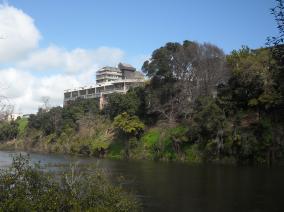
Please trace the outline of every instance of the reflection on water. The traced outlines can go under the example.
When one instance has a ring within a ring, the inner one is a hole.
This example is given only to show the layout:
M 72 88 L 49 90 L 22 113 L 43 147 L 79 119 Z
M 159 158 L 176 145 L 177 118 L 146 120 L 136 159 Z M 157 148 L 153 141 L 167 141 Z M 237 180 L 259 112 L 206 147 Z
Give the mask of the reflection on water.
M 271 212 L 284 211 L 284 167 L 276 167 L 272 168 L 260 167 L 244 167 L 203 165 L 197 166 L 175 163 L 159 163 L 148 161 L 125 161 L 99 160 L 91 158 L 84 158 L 59 155 L 35 154 L 31 154 L 31 158 L 33 162 L 41 161 L 41 164 L 46 165 L 50 168 L 54 167 L 59 168 L 63 165 L 76 162 L 79 164 L 92 164 L 96 163 L 98 167 L 105 168 L 110 171 L 114 176 L 123 175 L 127 180 L 126 188 L 136 191 L 143 202 L 145 211 L 192 211 L 196 212 L 203 211 L 207 211 L 226 212 L 230 211 L 237 212 L 248 211 L 257 212 L 264 211 Z M 0 167 L 8 166 L 11 162 L 11 157 L 8 155 L 14 152 L 0 152 Z

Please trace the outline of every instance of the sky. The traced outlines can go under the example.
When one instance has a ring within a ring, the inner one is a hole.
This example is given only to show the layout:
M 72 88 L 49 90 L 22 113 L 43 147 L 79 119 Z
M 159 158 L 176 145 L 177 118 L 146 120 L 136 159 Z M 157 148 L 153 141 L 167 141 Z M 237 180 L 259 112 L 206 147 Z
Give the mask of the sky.
M 148 59 L 153 51 L 168 42 L 180 42 L 187 40 L 212 43 L 223 49 L 226 54 L 245 45 L 251 48 L 258 48 L 265 45 L 266 38 L 277 34 L 276 24 L 270 10 L 275 4 L 275 0 L 143 0 L 21 0 L 0 1 L 0 96 L 5 96 L 10 104 L 14 105 L 14 112 L 23 114 L 28 113 L 36 113 L 38 108 L 43 104 L 42 98 L 49 97 L 50 106 L 62 105 L 64 89 L 94 84 L 96 69 L 106 65 L 116 65 L 120 62 L 130 63 L 140 70 L 144 61 Z

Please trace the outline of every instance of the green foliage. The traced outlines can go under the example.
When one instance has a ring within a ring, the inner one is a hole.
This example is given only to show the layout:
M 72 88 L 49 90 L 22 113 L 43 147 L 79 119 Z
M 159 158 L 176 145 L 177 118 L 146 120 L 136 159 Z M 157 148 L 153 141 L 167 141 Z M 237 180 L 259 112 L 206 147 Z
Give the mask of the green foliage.
M 272 74 L 272 78 L 274 83 L 275 90 L 279 91 L 278 92 L 278 96 L 280 93 L 280 97 L 277 106 L 276 110 L 279 118 L 278 119 L 279 121 L 284 120 L 284 109 L 283 111 L 284 103 L 284 82 L 283 84 L 284 78 L 284 45 L 282 44 L 283 45 L 278 45 L 273 47 L 272 50 L 271 49 L 273 59 L 276 61 L 271 70 Z M 282 9 L 283 11 L 283 6 Z
M 62 108 L 60 107 L 56 107 L 47 112 L 41 109 L 38 111 L 37 115 L 31 115 L 29 119 L 28 127 L 30 128 L 39 129 L 43 131 L 45 135 L 49 135 L 53 133 L 61 134 L 62 124 Z
M 87 114 L 98 114 L 99 112 L 98 100 L 96 99 L 80 99 L 80 98 L 68 103 L 69 104 L 65 107 L 64 108 L 63 115 L 64 119 L 70 119 L 74 121 L 78 120 L 81 117 Z
M 140 206 L 136 198 L 132 195 L 127 193 L 120 187 L 112 185 L 107 179 L 106 173 L 98 169 L 91 173 L 89 172 L 77 173 L 76 167 L 72 167 L 71 171 L 65 173 L 61 176 L 57 176 L 57 181 L 54 176 L 43 171 L 39 165 L 31 165 L 29 159 L 20 155 L 20 156 L 14 158 L 11 168 L 7 170 L 1 170 L 0 175 L 0 210 L 3 211 L 141 211 Z M 61 181 L 58 181 L 58 177 L 60 177 Z
M 117 140 L 113 140 L 110 145 L 109 148 L 108 152 L 107 157 L 113 159 L 122 159 L 124 155 L 125 147 L 125 142 L 123 140 L 115 139 Z
M 109 95 L 107 101 L 108 103 L 104 109 L 104 113 L 109 116 L 112 119 L 120 114 L 125 112 L 129 114 L 130 115 L 138 115 L 140 111 L 141 99 L 139 98 L 141 98 L 135 90 L 140 91 L 137 89 L 130 89 L 126 94 L 114 93 Z
M 18 123 L 14 121 L 10 122 L 1 122 L 0 125 L 0 142 L 2 141 L 6 141 L 16 138 L 19 133 Z
M 214 99 L 210 97 L 203 97 L 198 99 L 195 103 L 194 109 L 193 120 L 190 134 L 191 138 L 192 139 L 196 139 L 200 141 L 201 142 L 205 142 L 205 143 L 209 140 L 215 138 L 218 132 L 218 130 L 222 129 L 224 120 L 225 120 L 225 117 L 222 110 L 221 109 L 216 103 Z
M 178 43 L 167 43 L 165 46 L 160 48 L 156 50 L 152 53 L 152 59 L 150 63 L 150 61 L 146 61 L 143 65 L 143 66 L 142 70 L 145 72 L 148 77 L 153 77 L 160 78 L 171 79 L 174 77 L 174 73 L 171 67 L 172 63 L 171 62 L 171 56 L 172 56 L 182 48 L 182 45 Z
M 115 117 L 113 123 L 114 127 L 118 130 L 119 134 L 124 136 L 126 141 L 125 142 L 125 157 L 128 158 L 129 158 L 130 150 L 131 148 L 129 139 L 131 139 L 134 137 L 140 137 L 140 136 L 143 131 L 145 126 L 144 126 L 143 122 L 141 122 L 137 116 L 131 116 L 125 112 Z
M 156 129 L 151 129 L 145 133 L 141 139 L 141 140 L 144 144 L 145 148 L 154 148 L 157 144 L 159 140 L 160 136 L 160 132 Z
M 199 43 L 185 40 L 182 44 L 178 43 L 168 43 L 153 52 L 150 60 L 145 61 L 142 68 L 143 72 L 151 79 L 150 85 L 146 89 L 146 97 L 148 104 L 148 111 L 152 114 L 159 115 L 159 118 L 166 120 L 169 122 L 174 122 L 182 117 L 182 118 L 190 116 L 191 110 L 191 106 L 194 100 L 201 95 L 206 95 L 210 96 L 214 93 L 216 85 L 222 81 L 226 82 L 228 73 L 224 67 L 225 61 L 225 56 L 222 50 L 216 46 L 208 43 L 201 44 Z
M 167 160 L 173 160 L 177 159 L 182 152 L 183 146 L 188 142 L 187 133 L 188 129 L 185 125 L 170 126 L 161 124 L 161 126 L 149 129 L 142 137 L 141 140 L 143 144 L 143 147 L 146 153 L 146 158 L 158 159 Z
M 61 207 L 59 199 L 63 198 L 63 195 L 56 191 L 59 190 L 59 186 L 52 182 L 48 180 L 48 177 L 43 175 L 43 174 L 37 167 L 33 167 L 29 165 L 29 161 L 25 158 L 21 156 L 13 159 L 13 163 L 11 168 L 7 170 L 2 170 L 0 174 L 0 183 L 1 187 L 0 200 L 0 209 L 4 211 L 14 211 L 45 210 L 55 210 Z M 50 204 L 46 204 L 47 201 Z
M 186 142 L 188 139 L 186 135 L 187 131 L 188 133 L 188 129 L 185 125 L 181 124 L 179 125 L 178 125 L 174 127 L 169 129 L 168 132 L 169 136 L 177 138 L 184 142 Z
M 14 123 L 0 123 L 0 140 L 4 141 L 17 137 L 22 139 L 24 146 L 36 150 L 52 152 L 56 151 L 65 153 L 80 154 L 100 157 L 121 158 L 125 157 L 139 159 L 172 160 L 183 160 L 195 162 L 204 161 L 246 163 L 271 163 L 284 157 L 284 114 L 283 105 L 284 101 L 283 76 L 283 45 L 253 50 L 245 47 L 226 56 L 218 47 L 208 43 L 200 44 L 195 42 L 185 41 L 181 43 L 168 43 L 153 52 L 151 59 L 145 62 L 142 69 L 150 79 L 146 86 L 131 89 L 125 94 L 114 93 L 107 96 L 107 104 L 103 111 L 98 111 L 98 99 L 79 99 L 65 106 L 53 108 L 48 111 L 42 110 L 29 118 L 27 128 L 25 120 L 18 120 L 20 135 L 13 129 Z
M 127 135 L 132 135 L 136 136 L 137 135 L 143 131 L 145 126 L 144 125 L 139 119 L 137 116 L 132 116 L 125 112 L 115 117 L 113 122 L 114 126 L 115 127 L 122 132 Z
M 49 135 L 55 133 L 59 136 L 65 128 L 73 128 L 77 130 L 78 129 L 78 125 L 77 121 L 82 117 L 89 115 L 95 115 L 99 113 L 98 104 L 97 100 L 93 99 L 79 99 L 75 101 L 68 104 L 70 105 L 63 108 L 59 107 L 54 107 L 47 111 L 42 109 L 40 109 L 36 115 L 31 115 L 29 119 L 28 126 L 29 129 L 38 129 L 42 130 L 45 135 Z
M 200 152 L 197 144 L 192 144 L 194 145 L 187 146 L 185 149 L 185 157 L 186 161 L 192 162 L 194 163 L 198 163 L 202 162 L 202 156 L 201 152 Z
M 272 13 L 274 17 L 277 25 L 278 32 L 279 32 L 277 36 L 271 37 L 268 38 L 268 42 L 266 42 L 270 45 L 273 44 L 274 46 L 278 46 L 284 43 L 284 4 L 283 0 L 275 0 L 276 4 L 272 9 L 271 7 L 271 15 Z
M 269 49 L 250 50 L 249 48 L 245 47 L 238 51 L 233 51 L 232 54 L 227 57 L 228 65 L 232 69 L 233 75 L 229 82 L 231 98 L 237 108 L 241 108 L 246 109 L 249 107 L 258 107 L 262 109 L 268 109 L 275 106 L 278 102 L 280 98 L 279 93 L 275 88 L 272 73 L 270 69 L 275 64 L 275 60 L 272 59 L 271 53 Z
M 19 129 L 19 135 L 24 135 L 25 132 L 28 125 L 28 119 L 26 118 L 20 118 L 15 121 L 18 123 Z

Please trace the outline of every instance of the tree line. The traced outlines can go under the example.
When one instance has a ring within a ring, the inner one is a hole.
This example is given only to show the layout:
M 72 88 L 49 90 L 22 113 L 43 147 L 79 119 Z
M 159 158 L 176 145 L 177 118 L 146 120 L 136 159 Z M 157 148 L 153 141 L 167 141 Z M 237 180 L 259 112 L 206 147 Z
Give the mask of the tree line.
M 61 151 L 105 157 L 114 154 L 119 145 L 119 156 L 128 158 L 137 157 L 164 160 L 223 161 L 228 161 L 236 163 L 271 163 L 283 158 L 283 88 L 281 83 L 283 79 L 282 73 L 283 65 L 275 53 L 275 48 L 282 49 L 281 45 L 253 50 L 245 47 L 226 56 L 221 49 L 212 44 L 185 41 L 181 43 L 168 43 L 164 46 L 154 51 L 150 59 L 144 63 L 142 70 L 149 79 L 144 86 L 131 89 L 125 94 L 114 93 L 109 95 L 107 99 L 108 103 L 103 110 L 99 110 L 97 99 L 79 99 L 62 108 L 58 107 L 52 108 L 48 111 L 40 110 L 29 118 L 25 131 L 20 137 L 24 145 L 35 146 L 46 143 L 57 148 L 49 151 Z M 8 133 L 1 133 L 1 141 L 17 137 L 16 122 L 12 122 L 9 126 L 3 125 L 0 129 Z

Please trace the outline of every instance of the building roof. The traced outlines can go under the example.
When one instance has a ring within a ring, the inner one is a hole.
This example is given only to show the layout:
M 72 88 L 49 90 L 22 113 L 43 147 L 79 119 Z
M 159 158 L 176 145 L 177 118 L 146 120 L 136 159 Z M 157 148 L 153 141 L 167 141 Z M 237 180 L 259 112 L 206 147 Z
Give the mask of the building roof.
M 100 83 L 90 86 L 86 86 L 77 88 L 68 89 L 64 90 L 64 93 L 76 91 L 88 89 L 104 87 L 105 86 L 115 85 L 115 84 L 131 82 L 144 82 L 144 79 L 140 78 L 141 79 L 123 79 L 111 81 Z
M 119 69 L 115 67 L 106 66 L 101 68 L 96 72 L 101 72 L 108 71 L 117 72 L 121 71 Z
M 119 69 L 123 69 L 135 71 L 137 69 L 132 66 L 132 65 L 124 63 L 119 63 L 118 65 Z

